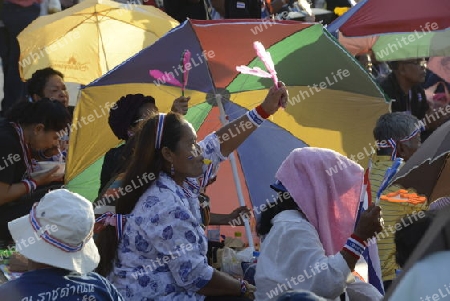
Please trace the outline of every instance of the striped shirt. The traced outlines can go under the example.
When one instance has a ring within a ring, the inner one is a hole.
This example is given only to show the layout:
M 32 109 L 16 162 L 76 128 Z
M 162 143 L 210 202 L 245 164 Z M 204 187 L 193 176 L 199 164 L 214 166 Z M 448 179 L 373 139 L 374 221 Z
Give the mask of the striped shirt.
M 380 204 L 384 221 L 384 226 L 385 230 L 378 235 L 378 240 L 377 242 L 381 266 L 383 281 L 393 280 L 395 277 L 395 270 L 399 269 L 395 259 L 395 252 L 396 254 L 394 239 L 395 231 L 395 227 L 400 218 L 415 211 L 426 209 L 423 204 L 415 205 L 407 203 L 393 203 L 382 200 Z M 374 156 L 372 159 L 372 168 L 369 177 L 371 188 L 372 200 L 375 201 L 376 199 L 377 192 L 382 182 L 387 169 L 393 164 L 389 156 Z M 395 185 L 391 185 L 382 192 L 385 194 L 398 191 L 402 187 Z

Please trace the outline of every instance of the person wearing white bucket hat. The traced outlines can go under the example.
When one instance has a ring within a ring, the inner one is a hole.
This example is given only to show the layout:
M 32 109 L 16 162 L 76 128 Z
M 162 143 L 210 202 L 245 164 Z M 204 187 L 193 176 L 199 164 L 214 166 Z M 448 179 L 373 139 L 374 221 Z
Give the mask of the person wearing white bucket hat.
M 96 273 L 92 272 L 98 265 L 100 258 L 97 248 L 92 238 L 95 219 L 92 204 L 82 196 L 64 189 L 58 189 L 48 193 L 38 202 L 32 208 L 29 214 L 9 222 L 8 226 L 16 245 L 16 250 L 28 259 L 28 271 L 19 278 L 0 286 L 1 301 L 26 300 L 43 300 L 38 298 L 49 295 L 52 300 L 83 300 L 108 301 L 123 300 L 117 289 L 104 278 Z

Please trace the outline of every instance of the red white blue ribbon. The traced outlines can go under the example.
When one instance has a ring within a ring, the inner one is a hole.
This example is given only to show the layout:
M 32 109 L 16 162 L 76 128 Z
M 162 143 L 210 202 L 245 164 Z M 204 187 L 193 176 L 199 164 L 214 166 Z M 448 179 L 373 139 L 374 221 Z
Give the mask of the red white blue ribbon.
M 160 149 L 161 145 L 163 132 L 165 116 L 167 115 L 160 113 L 159 116 L 156 132 L 156 138 L 155 145 L 155 149 Z
M 47 231 L 42 228 L 37 219 L 36 214 L 36 207 L 38 203 L 35 203 L 32 208 L 29 215 L 30 222 L 34 230 L 39 233 L 39 237 L 46 242 L 61 250 L 66 252 L 71 253 L 77 252 L 81 250 L 85 244 L 92 236 L 92 232 L 80 243 L 76 245 L 70 245 L 65 243 L 50 235 Z
M 106 226 L 110 225 L 116 228 L 116 234 L 119 241 L 122 236 L 123 232 L 123 227 L 126 221 L 126 215 L 120 214 L 115 214 L 111 212 L 106 212 L 95 220 L 96 223 L 102 223 Z
M 397 144 L 395 140 L 391 138 L 386 141 L 387 142 L 381 141 L 383 142 L 377 142 L 377 147 L 380 148 L 392 148 L 393 150 L 391 156 L 391 160 L 394 161 L 397 157 Z M 421 132 L 425 130 L 426 129 L 422 126 L 420 127 L 415 129 L 411 134 L 404 138 L 398 141 L 400 142 L 404 142 L 408 141 L 414 137 Z

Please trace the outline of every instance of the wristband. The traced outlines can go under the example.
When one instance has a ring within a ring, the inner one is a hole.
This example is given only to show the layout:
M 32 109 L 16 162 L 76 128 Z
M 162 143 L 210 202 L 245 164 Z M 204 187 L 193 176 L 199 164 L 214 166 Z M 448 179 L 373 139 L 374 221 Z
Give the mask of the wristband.
M 367 247 L 367 243 L 362 239 L 358 236 L 354 234 L 352 234 L 351 237 L 352 238 L 354 239 L 361 244 L 365 246 L 363 247 Z
M 258 113 L 256 109 L 252 109 L 252 110 L 247 112 L 246 114 L 251 122 L 256 126 L 258 127 L 262 124 L 264 120 Z
M 245 280 L 239 279 L 241 288 L 241 296 L 248 296 L 249 292 L 250 293 L 248 289 L 247 282 Z
M 356 239 L 352 237 L 350 237 L 347 241 L 343 249 L 349 253 L 358 260 L 360 257 L 363 253 L 366 247 L 366 244 L 362 243 Z M 361 240 L 360 238 L 356 236 L 359 240 Z
M 271 114 L 269 114 L 263 109 L 261 105 L 258 105 L 255 109 L 257 113 L 261 116 L 261 118 L 266 119 L 271 116 L 269 115 Z
M 37 186 L 36 182 L 34 180 L 30 179 L 31 180 L 22 180 L 22 182 L 25 186 L 27 191 L 27 194 L 32 193 L 35 189 L 36 191 Z

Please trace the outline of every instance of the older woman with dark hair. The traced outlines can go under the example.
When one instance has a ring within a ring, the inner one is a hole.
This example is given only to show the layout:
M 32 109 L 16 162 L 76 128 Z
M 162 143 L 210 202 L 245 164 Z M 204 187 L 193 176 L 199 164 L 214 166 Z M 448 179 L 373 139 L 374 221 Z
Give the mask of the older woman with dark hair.
M 128 300 L 154 300 L 159 301 L 186 300 L 244 300 L 253 299 L 254 286 L 213 269 L 207 262 L 207 239 L 201 224 L 198 196 L 201 188 L 206 185 L 220 163 L 271 115 L 278 111 L 280 100 L 284 105 L 287 100 L 287 92 L 283 84 L 279 88 L 271 88 L 263 103 L 254 109 L 197 143 L 197 136 L 191 124 L 184 120 L 181 115 L 172 113 L 156 115 L 145 122 L 137 137 L 135 149 L 131 161 L 126 170 L 122 185 L 129 192 L 118 199 L 116 205 L 116 215 L 106 213 L 100 220 L 104 220 L 105 229 L 100 232 L 97 242 L 101 257 L 98 272 L 107 276 Z M 230 129 L 242 122 L 247 125 L 246 130 L 228 139 L 222 139 L 222 135 L 228 135 Z M 137 188 L 129 190 L 131 183 L 142 183 Z
M 27 80 L 27 86 L 28 94 L 32 101 L 38 101 L 43 98 L 47 98 L 59 101 L 66 107 L 70 106 L 69 105 L 69 94 L 66 85 L 64 81 L 64 75 L 60 72 L 52 68 L 48 67 L 43 69 L 38 70 L 33 74 L 31 78 Z
M 363 184 L 364 172 L 362 167 L 349 159 L 331 150 L 308 147 L 293 150 L 281 165 L 276 175 L 278 181 L 271 187 L 280 193 L 276 204 L 271 204 L 269 209 L 262 213 L 257 230 L 263 239 L 256 269 L 255 280 L 257 288 L 256 295 L 257 300 L 271 300 L 276 293 L 290 289 L 301 289 L 313 292 L 317 295 L 332 300 L 340 300 L 341 294 L 346 294 L 350 300 L 363 301 L 383 299 L 381 295 L 372 285 L 356 280 L 352 274 L 359 259 L 367 245 L 366 241 L 382 229 L 380 218 L 380 207 L 370 206 L 367 211 L 363 212 L 356 224 L 360 201 L 364 195 Z M 327 173 L 336 166 L 342 167 L 338 173 Z

